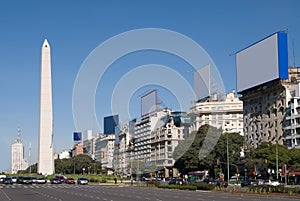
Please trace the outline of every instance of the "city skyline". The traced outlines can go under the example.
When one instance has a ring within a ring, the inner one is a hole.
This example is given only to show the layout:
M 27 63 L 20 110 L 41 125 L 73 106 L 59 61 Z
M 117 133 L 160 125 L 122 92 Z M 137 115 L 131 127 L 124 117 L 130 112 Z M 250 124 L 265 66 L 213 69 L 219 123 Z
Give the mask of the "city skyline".
M 1 90 L 3 99 L 1 101 L 2 111 L 0 117 L 0 140 L 2 144 L 0 151 L 1 161 L 8 161 L 0 164 L 0 171 L 9 170 L 9 146 L 16 136 L 19 121 L 21 126 L 26 159 L 29 147 L 29 142 L 32 142 L 32 163 L 37 162 L 39 85 L 39 54 L 41 43 L 44 38 L 48 38 L 52 46 L 53 93 L 54 131 L 55 152 L 59 152 L 72 146 L 72 134 L 76 129 L 73 122 L 72 107 L 72 93 L 77 74 L 82 64 L 93 49 L 106 40 L 114 36 L 127 31 L 143 28 L 159 28 L 172 30 L 188 36 L 204 48 L 215 62 L 225 85 L 226 93 L 236 88 L 235 83 L 235 57 L 230 55 L 275 32 L 283 29 L 288 31 L 289 64 L 299 66 L 300 28 L 297 22 L 300 14 L 296 11 L 300 4 L 298 1 L 262 1 L 241 2 L 233 1 L 225 2 L 191 1 L 187 3 L 183 1 L 176 2 L 170 1 L 133 1 L 129 3 L 120 1 L 106 2 L 75 2 L 71 3 L 55 1 L 51 3 L 32 1 L 29 7 L 29 2 L 9 3 L 1 3 L 0 10 L 0 16 L 2 28 L 0 52 L 2 56 L 0 61 L 1 69 Z M 102 129 L 103 117 L 111 115 L 109 98 L 114 86 L 124 73 L 139 65 L 151 63 L 157 63 L 173 67 L 188 78 L 193 78 L 193 72 L 189 72 L 189 66 L 179 59 L 167 54 L 158 52 L 143 52 L 138 52 L 115 62 L 103 81 L 108 85 L 105 89 L 98 86 L 96 97 L 96 106 L 97 118 Z M 133 117 L 139 117 L 140 111 L 140 96 L 144 92 L 156 86 L 149 86 L 136 91 L 129 105 Z M 163 88 L 159 88 L 159 93 L 163 103 L 167 106 L 176 110 L 178 103 L 170 101 L 175 96 Z M 55 10 L 55 14 L 49 11 Z M 123 70 L 119 68 L 125 66 Z

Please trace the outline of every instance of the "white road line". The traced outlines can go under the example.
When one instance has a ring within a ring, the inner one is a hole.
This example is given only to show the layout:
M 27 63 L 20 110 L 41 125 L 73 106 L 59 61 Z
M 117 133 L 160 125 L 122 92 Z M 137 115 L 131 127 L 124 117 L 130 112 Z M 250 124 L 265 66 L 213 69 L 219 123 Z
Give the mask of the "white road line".
M 12 199 L 1 189 L 0 188 L 1 191 L 9 201 Z

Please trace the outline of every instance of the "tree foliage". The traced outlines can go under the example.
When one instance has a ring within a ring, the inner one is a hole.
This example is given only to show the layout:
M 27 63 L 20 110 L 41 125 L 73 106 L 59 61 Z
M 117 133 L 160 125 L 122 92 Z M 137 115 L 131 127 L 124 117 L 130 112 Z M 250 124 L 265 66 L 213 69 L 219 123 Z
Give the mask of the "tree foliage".
M 176 161 L 174 166 L 179 169 L 180 172 L 185 174 L 190 171 L 203 170 L 210 170 L 210 175 L 214 177 L 214 170 L 216 166 L 219 166 L 224 172 L 226 167 L 227 159 L 227 136 L 228 138 L 228 146 L 229 160 L 230 164 L 236 164 L 240 156 L 241 149 L 243 146 L 243 137 L 238 133 L 221 133 L 217 128 L 207 125 L 203 125 L 205 126 L 201 126 L 197 132 L 191 133 L 191 136 L 189 140 L 193 139 L 191 145 L 183 155 Z M 207 154 L 205 158 L 201 159 L 199 157 L 199 152 L 203 144 L 205 139 L 206 141 L 206 147 L 213 146 L 213 148 L 211 152 Z M 178 155 L 181 155 L 184 148 L 184 143 L 181 141 L 174 151 L 174 155 L 175 159 Z M 219 138 L 216 144 L 214 144 L 214 140 L 208 141 L 213 138 L 205 138 L 212 135 Z
M 246 154 L 245 168 L 251 169 L 252 168 L 256 168 L 257 172 L 258 172 L 267 178 L 269 177 L 269 172 L 271 172 L 267 170 L 276 170 L 276 144 L 272 144 L 271 142 L 262 142 L 261 144 L 256 147 L 258 148 L 252 149 Z M 280 169 L 282 164 L 287 164 L 289 169 L 293 171 L 299 171 L 300 169 L 300 150 L 298 149 L 293 149 L 289 150 L 286 146 L 282 145 L 278 145 L 278 161 L 279 169 Z
M 67 159 L 56 159 L 55 162 L 55 172 L 61 174 L 73 174 L 75 170 L 75 174 L 80 174 L 84 172 L 86 173 L 93 172 L 99 168 L 99 165 L 94 162 L 91 157 L 87 155 L 81 154 L 82 155 L 77 155 L 71 158 Z

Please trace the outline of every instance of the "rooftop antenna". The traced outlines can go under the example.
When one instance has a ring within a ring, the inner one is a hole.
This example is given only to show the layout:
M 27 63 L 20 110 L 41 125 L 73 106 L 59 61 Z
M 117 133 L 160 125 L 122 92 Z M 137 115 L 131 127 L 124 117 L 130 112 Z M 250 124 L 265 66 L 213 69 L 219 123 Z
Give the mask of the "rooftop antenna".
M 292 38 L 292 45 L 293 59 L 293 67 L 296 67 L 295 60 L 295 51 L 294 42 L 294 38 Z
M 18 130 L 17 128 L 18 132 L 18 136 L 17 141 L 20 142 L 21 140 L 20 135 L 21 137 L 21 134 L 20 123 L 18 123 Z

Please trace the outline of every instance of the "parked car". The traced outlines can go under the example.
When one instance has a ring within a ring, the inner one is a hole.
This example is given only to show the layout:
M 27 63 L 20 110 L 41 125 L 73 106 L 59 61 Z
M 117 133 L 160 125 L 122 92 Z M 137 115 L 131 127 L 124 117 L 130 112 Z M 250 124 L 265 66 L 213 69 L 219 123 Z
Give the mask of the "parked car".
M 13 184 L 12 178 L 11 177 L 7 177 L 3 179 L 3 184 Z
M 237 176 L 239 177 L 235 176 L 232 176 L 229 181 L 232 182 L 243 181 L 244 179 L 244 177 L 242 176 Z
M 36 183 L 37 178 L 35 177 L 30 177 L 32 183 Z
M 262 183 L 265 185 L 278 186 L 280 185 L 279 181 L 273 180 L 266 180 Z
M 215 183 L 216 186 L 226 188 L 228 187 L 228 182 L 227 182 L 223 180 L 216 180 Z
M 23 176 L 19 176 L 17 179 L 17 183 L 20 184 L 24 183 L 23 182 L 23 178 L 25 178 Z
M 77 184 L 83 185 L 87 185 L 88 183 L 88 179 L 86 178 L 78 178 L 77 180 Z
M 22 184 L 32 184 L 32 182 L 31 177 L 23 177 L 22 182 Z
M 45 178 L 41 177 L 36 179 L 36 184 L 46 184 L 47 182 L 47 180 Z
M 241 183 L 241 185 L 242 187 L 254 185 L 257 185 L 257 181 L 252 179 L 248 179 L 244 181 Z
M 58 178 L 51 178 L 50 181 L 51 184 L 61 184 L 62 183 L 60 179 Z
M 12 178 L 11 176 L 13 183 L 17 183 L 17 177 L 13 176 Z
M 75 180 L 72 178 L 67 178 L 63 181 L 67 184 L 75 184 Z
M 186 183 L 183 178 L 172 178 L 169 182 L 169 184 L 177 184 L 181 185 Z
M 206 184 L 215 184 L 215 181 L 212 179 L 205 178 L 202 182 Z
M 2 183 L 6 177 L 6 175 L 0 175 L 0 183 Z
M 68 179 L 64 176 L 55 176 L 55 178 L 59 179 L 61 182 L 62 183 L 66 180 L 64 179 Z

